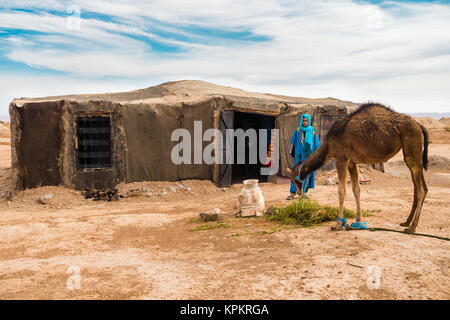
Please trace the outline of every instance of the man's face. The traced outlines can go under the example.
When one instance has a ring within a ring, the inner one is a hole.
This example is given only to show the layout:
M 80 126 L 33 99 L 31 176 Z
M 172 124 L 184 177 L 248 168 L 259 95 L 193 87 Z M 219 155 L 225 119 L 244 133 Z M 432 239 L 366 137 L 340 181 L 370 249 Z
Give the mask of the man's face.
M 308 126 L 308 122 L 309 122 L 308 118 L 304 117 L 303 116 L 303 120 L 302 124 L 305 128 L 306 127 Z

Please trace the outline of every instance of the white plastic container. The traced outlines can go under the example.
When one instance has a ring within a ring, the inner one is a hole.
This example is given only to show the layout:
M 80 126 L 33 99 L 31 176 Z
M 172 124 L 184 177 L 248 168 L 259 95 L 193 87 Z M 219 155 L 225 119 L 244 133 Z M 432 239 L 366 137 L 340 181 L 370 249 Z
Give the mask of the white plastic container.
M 239 196 L 239 207 L 241 216 L 262 216 L 264 212 L 265 206 L 265 202 L 262 190 L 259 188 L 257 179 L 243 180 L 244 185 Z

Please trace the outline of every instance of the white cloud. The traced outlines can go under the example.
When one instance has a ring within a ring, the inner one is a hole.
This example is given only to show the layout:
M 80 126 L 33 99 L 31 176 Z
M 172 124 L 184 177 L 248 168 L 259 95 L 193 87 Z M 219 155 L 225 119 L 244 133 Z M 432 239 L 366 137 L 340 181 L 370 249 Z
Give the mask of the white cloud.
M 67 72 L 59 78 L 71 82 L 71 88 L 53 87 L 54 82 L 47 79 L 48 87 L 42 80 L 35 95 L 61 94 L 61 91 L 73 92 L 74 83 L 81 78 L 86 79 L 99 90 L 108 87 L 108 82 L 100 79 L 105 76 L 123 77 L 117 90 L 130 89 L 129 83 L 147 86 L 153 81 L 160 82 L 187 78 L 207 80 L 252 90 L 311 97 L 332 96 L 348 100 L 361 101 L 374 100 L 386 103 L 401 111 L 420 111 L 427 102 L 427 110 L 444 112 L 449 110 L 450 90 L 450 5 L 416 3 L 393 3 L 385 7 L 348 1 L 266 1 L 263 6 L 260 1 L 210 1 L 202 0 L 180 1 L 169 0 L 135 1 L 85 1 L 13 1 L 15 7 L 25 6 L 64 11 L 70 5 L 78 5 L 83 12 L 94 12 L 114 16 L 116 22 L 108 22 L 92 19 L 82 19 L 80 31 L 66 29 L 66 18 L 53 15 L 6 11 L 0 12 L 0 27 L 29 29 L 46 33 L 22 39 L 19 35 L 9 38 L 8 59 L 36 67 Z M 247 31 L 272 39 L 264 42 L 245 42 L 194 33 L 193 28 L 215 29 L 225 31 Z M 144 38 L 180 47 L 182 52 L 169 54 L 156 51 Z M 179 40 L 161 36 L 158 29 L 180 34 Z M 0 115 L 4 109 L 5 101 L 1 100 Z M 6 1 L 5 8 L 14 6 Z M 193 40 L 180 40 L 188 36 Z M 0 92 L 0 99 L 6 96 Z

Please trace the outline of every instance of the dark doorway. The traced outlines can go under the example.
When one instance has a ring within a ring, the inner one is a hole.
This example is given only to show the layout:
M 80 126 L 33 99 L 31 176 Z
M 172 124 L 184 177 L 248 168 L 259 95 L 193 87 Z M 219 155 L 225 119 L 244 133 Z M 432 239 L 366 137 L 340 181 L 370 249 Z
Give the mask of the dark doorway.
M 232 129 L 236 130 L 241 129 L 245 132 L 249 129 L 255 129 L 257 140 L 255 148 L 252 149 L 248 142 L 250 142 L 247 136 L 245 140 L 245 164 L 237 164 L 237 158 L 238 140 L 236 136 L 234 139 L 234 150 L 233 154 L 234 160 L 232 165 L 229 161 L 219 166 L 219 184 L 222 186 L 227 186 L 233 183 L 239 183 L 246 179 L 257 179 L 262 182 L 267 181 L 268 177 L 260 174 L 260 168 L 266 164 L 264 163 L 260 163 L 259 156 L 259 129 L 267 129 L 267 147 L 269 147 L 271 139 L 271 131 L 275 126 L 275 117 L 271 116 L 257 114 L 232 111 L 223 111 L 221 114 L 220 127 L 223 137 L 226 137 L 225 130 L 228 129 Z M 256 163 L 250 163 L 250 150 L 256 151 Z M 225 149 L 221 151 L 224 155 L 226 151 Z M 267 154 L 267 149 L 263 151 Z
M 78 168 L 82 169 L 87 168 L 104 168 L 111 167 L 111 136 L 110 117 L 77 117 L 77 156 Z

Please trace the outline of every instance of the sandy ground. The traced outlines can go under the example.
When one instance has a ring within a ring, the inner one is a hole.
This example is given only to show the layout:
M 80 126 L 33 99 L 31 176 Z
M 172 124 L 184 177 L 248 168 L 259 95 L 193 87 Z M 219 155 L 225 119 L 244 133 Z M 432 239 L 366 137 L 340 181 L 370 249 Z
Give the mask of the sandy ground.
M 170 192 L 167 187 L 176 187 L 174 182 L 143 182 L 120 186 L 121 191 L 144 186 L 152 195 L 122 199 L 116 202 L 92 201 L 84 199 L 79 192 L 59 187 L 43 187 L 17 193 L 13 198 L 0 200 L 0 299 L 329 299 L 450 299 L 450 242 L 433 238 L 381 231 L 330 231 L 331 222 L 310 228 L 280 226 L 260 218 L 234 218 L 234 207 L 242 185 L 238 184 L 223 191 L 207 181 L 185 181 L 195 194 L 180 189 Z M 365 219 L 373 226 L 402 230 L 398 223 L 405 221 L 412 203 L 413 188 L 409 173 L 399 154 L 386 164 L 386 173 L 363 169 L 372 180 L 371 184 L 361 185 L 362 208 L 374 211 Z M 429 192 L 425 202 L 417 232 L 450 237 L 450 139 L 445 143 L 430 145 L 431 167 L 426 173 Z M 3 138 L 0 142 L 0 194 L 10 187 L 10 154 L 9 139 Z M 286 205 L 289 185 L 265 183 L 261 185 L 267 205 Z M 223 228 L 195 231 L 197 227 L 205 224 L 198 220 L 199 213 L 217 207 L 223 211 L 222 222 Z M 337 186 L 318 185 L 310 195 L 323 204 L 338 205 Z M 53 203 L 46 205 L 37 204 L 37 198 L 48 193 L 54 193 Z M 354 199 L 348 184 L 346 207 L 355 209 Z M 76 270 L 80 271 L 80 289 L 76 288 Z M 167 196 L 159 195 L 166 190 Z

